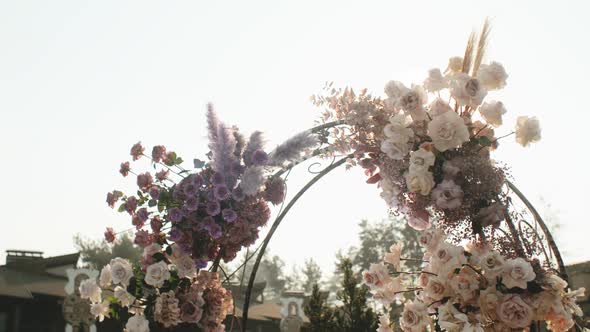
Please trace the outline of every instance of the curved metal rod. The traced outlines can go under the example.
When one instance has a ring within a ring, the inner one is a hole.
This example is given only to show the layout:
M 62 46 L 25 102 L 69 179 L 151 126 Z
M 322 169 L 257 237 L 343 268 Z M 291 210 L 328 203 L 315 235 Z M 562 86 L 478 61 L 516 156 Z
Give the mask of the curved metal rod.
M 529 200 L 526 197 L 514 184 L 507 180 L 505 181 L 509 187 L 521 200 L 532 214 L 538 224 L 543 232 L 546 238 L 548 244 L 556 259 L 561 276 L 565 281 L 569 283 L 568 276 L 562 257 L 554 239 L 545 223 L 540 215 Z
M 282 212 L 282 213 L 278 215 L 271 227 L 261 246 L 249 278 L 247 290 L 245 296 L 242 314 L 242 331 L 247 331 L 248 313 L 252 289 L 255 281 L 256 274 L 267 246 L 276 230 L 285 216 L 303 194 L 312 186 L 324 176 L 333 170 L 346 162 L 346 160 L 354 155 L 350 154 L 325 168 L 322 172 L 319 173 L 302 188 L 290 201 Z

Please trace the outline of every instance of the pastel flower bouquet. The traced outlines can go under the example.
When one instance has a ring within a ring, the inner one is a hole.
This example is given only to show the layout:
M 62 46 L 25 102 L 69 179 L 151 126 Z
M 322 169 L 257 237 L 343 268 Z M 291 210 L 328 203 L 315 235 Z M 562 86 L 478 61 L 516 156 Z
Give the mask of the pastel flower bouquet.
M 265 225 L 270 217 L 269 203 L 277 205 L 284 200 L 285 184 L 280 176 L 274 176 L 273 172 L 298 159 L 318 144 L 317 137 L 309 132 L 304 132 L 284 142 L 269 153 L 264 151 L 264 140 L 261 132 L 254 132 L 247 141 L 236 127 L 230 127 L 219 121 L 210 105 L 207 114 L 210 153 L 208 161 L 194 160 L 195 172 L 181 167 L 183 160 L 163 146 L 154 146 L 150 155 L 145 153 L 145 149 L 139 142 L 133 146 L 130 153 L 134 161 L 144 158 L 149 159 L 155 171 L 140 173 L 131 168 L 129 162 L 121 163 L 120 173 L 124 176 L 135 175 L 138 189 L 136 195 L 126 195 L 116 190 L 107 194 L 107 204 L 130 216 L 135 232 L 135 244 L 143 248 L 142 262 L 135 264 L 117 257 L 101 271 L 99 280 L 87 280 L 81 287 L 83 297 L 91 300 L 93 313 L 101 320 L 106 316 L 120 317 L 122 310 L 134 315 L 127 321 L 127 331 L 148 331 L 149 325 L 169 328 L 181 325 L 194 325 L 195 330 L 210 331 L 224 331 L 223 319 L 233 310 L 233 295 L 222 286 L 222 280 L 217 271 L 221 260 L 228 262 L 234 259 L 241 249 L 251 245 L 257 240 L 260 228 Z M 116 238 L 112 228 L 107 228 L 105 239 L 110 243 Z

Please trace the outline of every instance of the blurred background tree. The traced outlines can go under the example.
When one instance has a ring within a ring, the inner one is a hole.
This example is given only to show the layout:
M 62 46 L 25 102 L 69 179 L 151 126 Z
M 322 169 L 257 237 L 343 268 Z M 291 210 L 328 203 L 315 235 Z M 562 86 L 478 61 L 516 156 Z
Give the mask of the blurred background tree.
M 112 258 L 119 257 L 128 259 L 134 263 L 139 262 L 141 258 L 142 252 L 141 248 L 134 246 L 133 240 L 127 233 L 120 236 L 111 244 L 109 244 L 103 240 L 98 241 L 82 237 L 82 236 L 78 234 L 74 236 L 73 242 L 76 248 L 80 253 L 80 263 L 81 267 L 89 268 L 99 270 L 104 266 L 110 262 Z

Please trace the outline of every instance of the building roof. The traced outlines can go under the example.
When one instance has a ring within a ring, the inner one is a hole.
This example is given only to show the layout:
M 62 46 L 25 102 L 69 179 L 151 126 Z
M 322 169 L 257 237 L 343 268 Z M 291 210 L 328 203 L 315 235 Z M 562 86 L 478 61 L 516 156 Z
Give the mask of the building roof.
M 66 295 L 64 288 L 67 281 L 66 275 L 62 275 L 61 270 L 70 267 L 75 267 L 79 257 L 78 253 L 74 254 L 45 258 L 38 258 L 30 260 L 15 261 L 2 266 L 0 266 L 0 296 L 4 296 L 28 299 L 33 298 L 35 294 L 61 297 L 65 297 Z

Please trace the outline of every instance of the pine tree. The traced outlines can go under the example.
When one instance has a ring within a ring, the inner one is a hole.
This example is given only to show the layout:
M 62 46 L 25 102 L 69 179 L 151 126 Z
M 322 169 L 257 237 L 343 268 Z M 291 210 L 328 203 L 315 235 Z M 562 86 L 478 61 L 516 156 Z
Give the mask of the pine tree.
M 310 321 L 309 327 L 305 331 L 312 332 L 328 332 L 335 331 L 334 313 L 332 309 L 327 306 L 326 299 L 322 294 L 317 284 L 314 284 L 312 288 L 312 293 L 308 303 L 304 308 L 304 312 Z
M 303 279 L 303 287 L 304 291 L 308 293 L 312 291 L 313 287 L 319 283 L 322 276 L 321 270 L 319 266 L 312 258 L 308 258 L 305 262 L 304 268 L 302 269 Z

